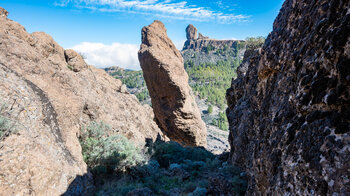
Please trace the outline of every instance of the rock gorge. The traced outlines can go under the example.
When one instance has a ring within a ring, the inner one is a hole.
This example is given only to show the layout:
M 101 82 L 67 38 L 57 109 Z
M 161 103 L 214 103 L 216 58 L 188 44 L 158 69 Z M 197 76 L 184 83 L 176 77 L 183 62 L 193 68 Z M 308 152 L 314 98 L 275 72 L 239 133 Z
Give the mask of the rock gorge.
M 200 158 L 210 157 L 213 168 L 199 178 L 208 178 L 206 189 L 195 187 L 190 191 L 213 195 L 234 195 L 234 188 L 241 187 L 240 193 L 250 195 L 350 195 L 350 6 L 350 1 L 335 0 L 327 1 L 286 0 L 262 49 L 245 51 L 244 60 L 237 70 L 238 77 L 234 79 L 226 95 L 228 107 L 226 111 L 230 127 L 229 141 L 231 148 L 229 160 L 232 165 L 226 163 L 227 156 L 223 155 L 215 157 L 201 148 Z M 206 146 L 205 126 L 200 116 L 188 85 L 188 78 L 181 55 L 167 35 L 164 25 L 159 20 L 142 29 L 142 41 L 139 58 L 152 100 L 153 112 L 151 107 L 139 103 L 135 96 L 129 94 L 123 84 L 103 71 L 85 63 L 82 57 L 73 50 L 64 50 L 47 34 L 40 32 L 30 34 L 19 24 L 7 18 L 8 12 L 0 7 L 0 114 L 12 121 L 17 131 L 0 138 L 0 195 L 94 195 L 94 180 L 84 161 L 78 138 L 82 128 L 92 122 L 104 121 L 111 125 L 114 134 L 122 134 L 135 143 L 144 144 L 145 139 L 160 137 L 177 141 L 187 146 Z M 215 45 L 212 40 L 200 34 L 197 39 L 197 29 L 191 24 L 187 29 L 188 47 L 194 49 L 198 46 L 207 47 L 209 43 Z M 165 170 L 157 166 L 162 175 L 177 175 L 186 180 L 192 173 L 180 168 L 180 163 Z M 128 195 L 153 194 L 149 187 L 138 187 Z M 191 162 L 192 154 L 186 153 L 187 166 L 202 167 L 205 160 Z M 154 170 L 154 162 L 135 172 L 145 176 L 154 174 L 144 168 Z M 185 151 L 179 144 L 171 143 L 178 149 L 179 157 L 184 158 Z M 226 169 L 235 164 L 246 171 Z M 246 192 L 244 179 L 246 174 L 248 178 L 248 187 Z M 170 154 L 158 154 L 162 159 Z M 171 163 L 163 161 L 164 166 Z M 209 171 L 219 172 L 214 174 Z
M 350 109 L 350 2 L 338 0 L 303 1 L 286 0 L 262 49 L 246 52 L 245 59 L 238 71 L 238 78 L 232 81 L 232 86 L 227 92 L 227 99 L 228 105 L 227 114 L 230 126 L 230 133 L 229 140 L 231 147 L 230 159 L 232 163 L 244 168 L 250 176 L 247 195 L 350 195 L 350 137 L 349 133 Z
M 206 146 L 206 138 L 207 134 L 205 125 L 201 118 L 200 114 L 191 89 L 188 83 L 188 76 L 184 68 L 184 63 L 181 55 L 167 35 L 164 24 L 159 21 L 154 21 L 151 25 L 147 26 L 142 29 L 142 43 L 138 54 L 145 81 L 151 97 L 152 105 L 157 123 L 170 139 L 185 145 L 194 146 Z

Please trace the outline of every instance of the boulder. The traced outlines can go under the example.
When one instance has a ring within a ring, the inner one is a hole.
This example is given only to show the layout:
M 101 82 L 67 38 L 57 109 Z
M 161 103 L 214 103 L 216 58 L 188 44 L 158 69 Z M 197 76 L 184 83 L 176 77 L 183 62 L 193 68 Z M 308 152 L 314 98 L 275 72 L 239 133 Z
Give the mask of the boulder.
M 68 49 L 64 51 L 66 62 L 68 63 L 68 67 L 74 71 L 74 72 L 78 72 L 85 68 L 87 68 L 87 65 L 84 60 L 82 56 L 73 50 L 72 49 Z
M 206 146 L 206 127 L 202 120 L 190 87 L 188 83 L 188 76 L 184 68 L 182 56 L 170 39 L 168 38 L 164 24 L 159 21 L 154 21 L 151 25 L 147 26 L 142 29 L 142 43 L 138 54 L 141 67 L 143 71 L 144 77 L 149 91 L 156 120 L 159 126 L 170 139 L 178 142 L 184 145 L 193 146 Z
M 238 78 L 232 81 L 231 87 L 227 92 L 227 99 L 229 107 L 227 113 L 230 129 L 229 141 L 231 146 L 230 161 L 245 169 L 249 177 L 248 195 L 350 195 L 349 169 L 350 165 L 350 51 L 350 1 L 326 1 L 286 0 L 262 49 L 247 53 L 238 73 Z

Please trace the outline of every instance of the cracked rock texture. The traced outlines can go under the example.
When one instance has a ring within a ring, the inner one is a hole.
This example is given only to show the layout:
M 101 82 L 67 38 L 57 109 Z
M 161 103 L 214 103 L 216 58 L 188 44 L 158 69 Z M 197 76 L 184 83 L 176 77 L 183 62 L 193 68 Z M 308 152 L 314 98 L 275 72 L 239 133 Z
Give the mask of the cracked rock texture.
M 82 155 L 78 137 L 82 128 L 94 121 L 103 121 L 111 126 L 114 133 L 119 133 L 138 143 L 143 143 L 147 137 L 154 139 L 162 133 L 153 119 L 154 115 L 152 109 L 148 106 L 143 106 L 138 102 L 136 97 L 127 93 L 120 80 L 115 79 L 102 70 L 86 65 L 80 55 L 71 50 L 65 50 L 61 47 L 48 35 L 42 32 L 38 32 L 30 34 L 19 24 L 5 17 L 0 17 L 0 99 L 13 107 L 13 112 L 9 111 L 9 117 L 20 124 L 18 133 L 10 135 L 0 142 L 0 195 L 59 195 L 65 192 L 70 183 L 74 181 L 75 187 L 71 187 L 70 194 L 89 194 L 91 189 L 87 188 L 93 186 L 89 180 L 89 176 Z M 7 13 L 4 9 L 0 9 L 0 14 Z
M 170 39 L 168 38 L 164 24 L 159 21 L 154 21 L 151 25 L 147 26 L 142 29 L 142 43 L 139 52 L 139 60 L 151 99 L 157 123 L 169 138 L 182 144 L 190 146 L 206 146 L 206 128 L 196 104 L 192 91 L 188 83 L 188 76 L 185 70 L 182 56 Z
M 247 55 L 238 72 L 238 78 L 232 82 L 232 86 L 227 92 L 227 99 L 229 107 L 227 113 L 230 125 L 230 132 L 229 141 L 232 149 L 230 157 L 231 161 L 245 169 L 250 177 L 248 191 L 248 195 L 350 195 L 350 69 L 350 1 L 332 0 L 306 1 L 286 0 L 262 49 L 254 51 Z

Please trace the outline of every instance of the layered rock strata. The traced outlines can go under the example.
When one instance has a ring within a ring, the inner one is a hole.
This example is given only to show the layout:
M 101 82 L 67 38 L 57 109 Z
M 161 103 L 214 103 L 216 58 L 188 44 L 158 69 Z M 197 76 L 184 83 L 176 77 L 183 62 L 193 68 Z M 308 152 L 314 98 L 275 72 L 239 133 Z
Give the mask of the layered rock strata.
M 154 21 L 151 25 L 147 26 L 142 29 L 142 43 L 138 54 L 140 63 L 143 73 L 152 101 L 152 105 L 155 115 L 157 123 L 169 138 L 182 144 L 190 146 L 206 146 L 206 128 L 204 123 L 201 119 L 201 117 L 190 88 L 188 84 L 188 76 L 184 68 L 182 56 L 170 39 L 168 38 L 164 24 L 159 21 Z
M 267 38 L 264 47 L 260 50 L 252 51 L 245 59 L 238 72 L 238 78 L 232 82 L 232 86 L 227 92 L 228 109 L 227 114 L 230 126 L 230 133 L 229 140 L 231 147 L 231 161 L 245 169 L 250 177 L 248 189 L 248 195 L 350 195 L 350 189 L 350 45 L 350 2 L 334 0 L 306 1 L 286 0 L 273 26 L 273 30 Z

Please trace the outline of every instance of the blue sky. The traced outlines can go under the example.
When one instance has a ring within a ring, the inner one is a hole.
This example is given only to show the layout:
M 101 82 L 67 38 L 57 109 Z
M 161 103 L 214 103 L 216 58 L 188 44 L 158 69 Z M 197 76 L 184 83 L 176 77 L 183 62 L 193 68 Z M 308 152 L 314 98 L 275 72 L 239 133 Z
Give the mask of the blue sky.
M 88 63 L 101 67 L 116 65 L 126 68 L 139 69 L 136 53 L 140 45 L 142 27 L 151 23 L 155 19 L 160 20 L 165 24 L 169 36 L 180 50 L 186 38 L 185 29 L 188 24 L 194 24 L 203 35 L 218 39 L 244 39 L 251 36 L 267 36 L 272 29 L 273 22 L 282 5 L 283 0 L 269 0 L 265 1 L 257 0 L 51 0 L 1 0 L 0 5 L 10 12 L 9 18 L 22 24 L 28 32 L 43 31 L 49 34 L 64 48 L 72 48 L 85 54 Z

